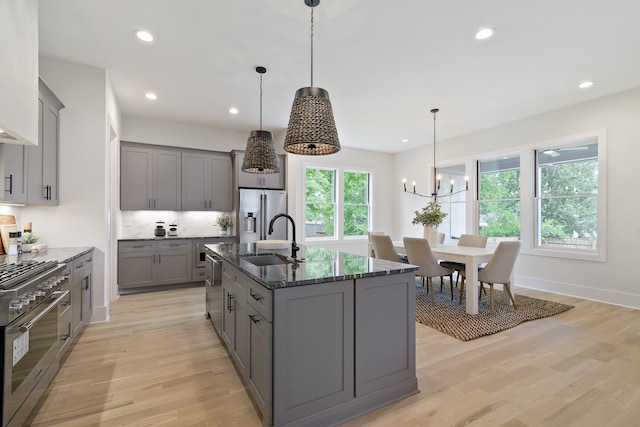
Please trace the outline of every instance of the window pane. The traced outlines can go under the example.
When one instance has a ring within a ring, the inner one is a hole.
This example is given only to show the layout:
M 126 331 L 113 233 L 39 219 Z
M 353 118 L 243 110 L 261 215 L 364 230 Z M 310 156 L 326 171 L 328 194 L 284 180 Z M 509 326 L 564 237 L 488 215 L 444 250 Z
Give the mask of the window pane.
M 537 246 L 571 249 L 597 250 L 597 219 L 598 171 L 597 140 L 592 139 L 585 143 L 557 148 L 552 148 L 536 151 L 536 158 L 538 166 L 537 184 Z
M 479 234 L 490 237 L 494 241 L 520 239 L 520 160 L 518 156 L 479 162 L 478 166 L 479 174 Z
M 334 236 L 335 220 L 335 170 L 306 168 L 306 198 L 305 221 L 306 237 L 330 237 Z
M 479 234 L 490 237 L 515 237 L 519 238 L 520 234 L 520 200 L 511 200 L 507 201 L 479 202 Z
M 597 197 L 578 197 L 576 198 L 560 198 L 544 199 L 540 200 L 541 210 L 541 221 L 540 234 L 542 246 L 572 249 L 583 249 L 592 250 L 596 249 L 597 233 Z
M 365 236 L 369 230 L 369 214 L 370 210 L 369 201 L 369 193 L 370 174 L 366 173 L 348 172 L 344 172 L 344 204 L 343 208 L 344 226 L 343 236 Z

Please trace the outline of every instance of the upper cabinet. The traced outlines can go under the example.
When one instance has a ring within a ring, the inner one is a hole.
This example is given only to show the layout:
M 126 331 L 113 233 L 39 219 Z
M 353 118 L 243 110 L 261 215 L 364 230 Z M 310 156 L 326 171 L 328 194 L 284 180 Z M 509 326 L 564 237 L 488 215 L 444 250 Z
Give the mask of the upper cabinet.
M 270 189 L 285 189 L 285 155 L 277 155 L 280 162 L 280 173 L 274 174 L 260 174 L 246 173 L 242 171 L 242 165 L 244 158 L 244 151 L 232 150 L 235 184 L 235 188 L 247 188 Z
M 182 210 L 205 211 L 232 211 L 232 204 L 231 161 L 228 154 L 193 150 L 184 150 L 182 154 Z
M 42 80 L 39 81 L 38 134 L 39 145 L 27 147 L 27 203 L 32 204 L 58 205 L 58 196 L 59 192 L 58 181 L 58 169 L 59 159 L 58 155 L 59 135 L 59 112 L 64 106 L 61 102 Z
M 0 185 L 0 200 L 13 203 L 27 204 L 26 172 L 27 168 L 26 163 L 26 146 L 17 144 L 0 144 L 0 170 L 3 179 Z
M 121 147 L 121 210 L 181 210 L 181 151 L 176 149 L 135 144 L 123 143 Z
M 5 0 L 0 2 L 0 38 L 2 45 L 2 59 L 0 63 L 0 92 L 2 99 L 0 103 L 0 128 L 6 132 L 0 135 L 0 142 L 12 141 L 32 145 L 37 144 L 38 136 L 38 0 Z

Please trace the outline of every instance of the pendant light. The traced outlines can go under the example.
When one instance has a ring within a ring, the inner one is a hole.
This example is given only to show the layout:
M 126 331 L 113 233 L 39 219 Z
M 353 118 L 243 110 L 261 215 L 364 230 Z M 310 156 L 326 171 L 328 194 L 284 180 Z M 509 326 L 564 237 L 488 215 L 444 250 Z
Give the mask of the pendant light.
M 336 153 L 341 149 L 328 92 L 324 89 L 313 86 L 313 37 L 314 7 L 319 4 L 321 0 L 304 0 L 305 5 L 311 8 L 311 86 L 298 89 L 295 95 L 286 134 L 284 146 L 285 151 L 293 154 L 308 155 L 324 155 Z
M 259 66 L 255 68 L 260 75 L 260 130 L 252 130 L 248 139 L 244 159 L 241 168 L 243 172 L 259 174 L 264 174 L 279 173 L 280 169 L 273 136 L 271 131 L 262 130 L 262 77 L 267 71 L 265 67 Z

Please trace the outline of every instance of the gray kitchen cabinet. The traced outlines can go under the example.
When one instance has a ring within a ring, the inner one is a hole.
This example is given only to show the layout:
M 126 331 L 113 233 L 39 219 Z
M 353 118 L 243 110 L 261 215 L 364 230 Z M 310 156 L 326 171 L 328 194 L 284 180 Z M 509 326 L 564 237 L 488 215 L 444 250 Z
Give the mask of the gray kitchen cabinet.
M 83 327 L 90 323 L 92 314 L 92 287 L 93 251 L 90 252 L 79 257 L 74 260 L 74 278 L 79 284 L 79 301 L 80 322 Z
M 273 352 L 272 347 L 273 327 L 271 322 L 258 310 L 254 306 L 255 300 L 250 297 L 246 299 L 248 303 L 247 310 L 247 315 L 249 319 L 247 331 L 248 337 L 248 350 L 246 368 L 246 379 L 248 387 L 256 405 L 267 422 L 265 424 L 272 425 L 272 413 L 271 409 L 272 395 L 272 362 Z
M 126 289 L 147 287 L 159 285 L 165 285 L 191 282 L 192 258 L 192 249 L 191 242 L 186 239 L 161 241 L 118 242 L 118 284 L 120 289 Z
M 27 203 L 27 185 L 26 174 L 27 168 L 26 159 L 26 146 L 15 144 L 0 144 L 0 174 L 3 178 L 0 184 L 0 200 L 15 203 Z
M 192 262 L 192 243 L 188 240 L 174 241 L 167 241 L 157 242 L 158 250 L 156 268 L 157 266 L 156 284 L 159 285 L 185 283 L 191 282 Z
M 139 144 L 123 143 L 121 147 L 121 210 L 181 210 L 181 173 L 182 167 L 180 150 L 176 149 Z
M 27 200 L 28 204 L 58 205 L 59 201 L 58 171 L 59 159 L 58 153 L 59 139 L 59 112 L 64 106 L 61 102 L 42 80 L 39 80 L 39 146 L 27 146 Z
M 329 282 L 318 286 L 299 286 L 274 290 L 273 355 L 273 425 L 283 425 L 349 401 L 354 397 L 354 280 Z
M 260 174 L 246 173 L 242 171 L 242 165 L 244 158 L 244 152 L 237 150 L 232 150 L 235 185 L 235 188 L 253 188 L 276 189 L 285 189 L 285 173 L 286 159 L 285 155 L 277 155 L 280 163 L 280 173 L 274 174 Z
M 320 283 L 316 285 L 282 287 L 270 290 L 227 261 L 222 259 L 223 315 L 222 338 L 244 380 L 256 406 L 263 416 L 263 425 L 333 425 L 346 417 L 414 393 L 417 388 L 415 373 L 415 297 L 414 272 Z
M 248 321 L 246 294 L 247 279 L 245 275 L 240 272 L 226 263 L 222 264 L 223 308 L 222 331 L 221 335 L 235 362 L 238 369 L 241 373 L 243 377 L 246 377 L 246 363 L 248 351 L 247 331 Z
M 229 154 L 189 150 L 183 150 L 182 155 L 182 210 L 205 211 L 232 211 L 232 189 L 231 160 Z

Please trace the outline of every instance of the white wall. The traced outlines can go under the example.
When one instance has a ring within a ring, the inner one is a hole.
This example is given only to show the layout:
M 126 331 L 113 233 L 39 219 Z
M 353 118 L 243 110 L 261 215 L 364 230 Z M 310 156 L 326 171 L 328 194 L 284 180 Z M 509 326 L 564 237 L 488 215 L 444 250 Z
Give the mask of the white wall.
M 107 112 L 113 116 L 113 125 L 117 126 L 120 117 L 112 95 L 108 93 L 106 70 L 64 61 L 40 58 L 40 74 L 42 78 L 65 106 L 60 115 L 59 176 L 59 206 L 51 207 L 30 206 L 22 208 L 21 220 L 33 222 L 34 232 L 51 247 L 95 247 L 93 270 L 93 302 L 94 310 L 92 321 L 105 321 L 108 317 L 108 284 L 111 280 L 109 271 L 105 265 L 110 246 L 107 221 L 108 215 L 107 193 L 109 173 L 107 165 L 109 161 L 107 146 Z
M 122 126 L 121 141 L 125 141 L 159 145 L 228 152 L 234 149 L 244 150 L 250 132 L 242 132 L 180 123 L 163 120 L 157 120 L 128 116 L 124 116 Z
M 640 293 L 635 276 L 628 267 L 633 266 L 640 251 L 640 225 L 637 219 L 640 203 L 633 178 L 640 154 L 640 88 L 632 90 L 477 132 L 438 143 L 438 165 L 464 162 L 475 155 L 522 145 L 603 129 L 607 129 L 607 211 L 606 232 L 607 262 L 580 261 L 521 254 L 516 267 L 516 285 L 529 287 L 622 305 L 640 308 Z M 432 145 L 395 154 L 393 180 L 394 218 L 394 240 L 406 235 L 419 233 L 418 227 L 410 225 L 414 210 L 424 205 L 425 200 L 402 193 L 401 179 L 406 176 L 409 182 L 415 178 L 422 189 L 428 192 L 430 181 L 428 176 L 432 161 Z M 407 175 L 412 173 L 416 178 Z

